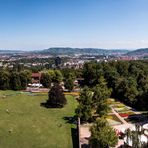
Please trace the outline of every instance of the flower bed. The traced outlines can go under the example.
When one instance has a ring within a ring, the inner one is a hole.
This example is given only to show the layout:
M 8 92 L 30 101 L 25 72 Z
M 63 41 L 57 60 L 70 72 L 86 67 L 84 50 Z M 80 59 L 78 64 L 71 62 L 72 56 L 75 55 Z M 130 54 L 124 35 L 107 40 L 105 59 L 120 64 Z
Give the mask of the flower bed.
M 106 101 L 110 104 L 114 104 L 115 102 L 115 100 L 113 99 L 109 99 Z
M 126 107 L 122 108 L 115 108 L 115 110 L 119 113 L 123 113 L 130 112 L 130 110 Z
M 128 117 L 130 115 L 127 113 L 120 113 L 119 115 L 124 118 Z
M 115 103 L 114 108 L 125 108 L 126 106 L 122 104 L 116 104 Z
M 81 94 L 78 92 L 64 92 L 65 95 L 70 95 L 75 96 L 79 96 Z
M 115 114 L 111 114 L 113 115 L 107 115 L 106 118 L 107 122 L 108 121 L 111 126 L 116 125 L 120 125 L 121 123 L 121 122 Z
M 127 112 L 123 113 L 119 113 L 120 116 L 124 118 L 126 118 L 132 115 L 137 115 L 133 112 Z
M 110 126 L 113 126 L 123 124 L 119 121 L 116 121 L 111 119 L 107 119 L 108 122 Z
M 136 115 L 134 112 L 130 111 L 125 113 L 129 114 L 127 115 Z

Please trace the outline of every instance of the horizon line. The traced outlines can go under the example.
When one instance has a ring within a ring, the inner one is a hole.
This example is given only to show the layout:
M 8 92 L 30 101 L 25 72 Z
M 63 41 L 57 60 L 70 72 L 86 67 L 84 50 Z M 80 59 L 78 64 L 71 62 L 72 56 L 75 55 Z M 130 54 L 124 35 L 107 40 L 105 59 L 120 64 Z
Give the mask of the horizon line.
M 63 48 L 67 49 L 65 48 L 78 49 L 96 49 L 100 50 L 98 49 L 107 50 L 134 50 L 143 49 L 147 49 L 148 47 L 134 48 L 101 48 L 97 47 L 99 48 L 93 47 L 83 47 L 85 48 L 81 47 L 70 47 L 62 46 L 64 47 L 57 46 L 59 47 L 54 46 L 52 47 L 41 49 L 0 49 L 0 51 L 36 51 L 45 50 L 53 48 Z

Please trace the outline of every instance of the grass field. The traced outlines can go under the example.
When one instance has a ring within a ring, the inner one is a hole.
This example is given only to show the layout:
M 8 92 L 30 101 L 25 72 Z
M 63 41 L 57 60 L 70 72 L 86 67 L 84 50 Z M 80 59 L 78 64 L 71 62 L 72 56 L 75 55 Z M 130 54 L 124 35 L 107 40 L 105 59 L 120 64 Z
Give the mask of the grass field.
M 71 117 L 74 115 L 74 111 L 77 105 L 76 100 L 71 96 L 67 96 L 68 104 L 62 109 L 48 109 L 39 105 L 47 100 L 47 94 L 36 95 L 28 94 L 22 94 L 11 91 L 0 91 L 0 148 L 56 148 L 69 148 L 73 147 L 72 132 L 75 125 L 67 122 L 64 118 Z

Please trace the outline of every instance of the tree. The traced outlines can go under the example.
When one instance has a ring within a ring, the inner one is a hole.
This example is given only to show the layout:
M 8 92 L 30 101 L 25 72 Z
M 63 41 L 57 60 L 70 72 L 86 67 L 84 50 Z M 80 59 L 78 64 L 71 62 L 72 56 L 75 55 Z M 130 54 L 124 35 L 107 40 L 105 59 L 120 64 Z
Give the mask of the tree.
M 55 79 L 52 81 L 58 83 L 62 82 L 63 78 L 63 77 L 62 73 L 58 70 L 56 70 L 54 71 L 55 75 L 53 79 Z
M 54 70 L 48 70 L 48 74 L 50 75 L 52 81 L 54 81 L 55 75 L 55 74 Z
M 31 78 L 32 72 L 28 70 L 23 71 L 25 72 L 27 80 L 27 84 L 30 83 L 31 83 Z
M 82 77 L 84 78 L 83 85 L 87 85 L 87 86 L 92 88 L 97 85 L 99 84 L 98 79 L 102 76 L 106 79 L 108 88 L 112 88 L 112 92 L 111 96 L 135 108 L 141 109 L 142 110 L 147 108 L 146 105 L 146 97 L 148 93 L 148 61 L 144 60 L 145 61 L 124 61 L 112 62 L 114 61 L 108 62 L 103 62 L 99 63 L 95 62 L 91 62 L 85 63 L 82 71 L 83 73 Z M 102 89 L 99 93 L 99 91 L 95 93 L 94 98 L 98 93 L 98 95 L 102 93 Z M 95 92 L 95 88 L 93 91 Z
M 82 78 L 82 69 L 77 69 L 76 71 L 75 69 L 75 74 L 76 78 Z
M 22 71 L 19 73 L 21 85 L 21 89 L 26 89 L 27 85 L 27 84 L 31 82 L 31 72 L 27 70 L 23 70 L 25 71 Z
M 148 92 L 144 92 L 138 96 L 136 105 L 138 109 L 147 111 L 148 109 L 148 104 L 147 106 L 148 102 Z
M 79 105 L 77 109 L 76 108 L 76 112 L 77 116 L 81 118 L 81 121 L 87 122 L 85 121 L 91 121 L 93 120 L 93 116 L 92 103 L 93 92 L 87 87 L 84 87 L 84 88 L 81 92 L 79 100 Z
M 26 89 L 27 85 L 27 75 L 23 70 L 21 73 L 20 71 L 19 77 L 20 75 L 21 88 L 22 89 Z
M 130 147 L 137 148 L 147 148 L 148 147 L 148 143 L 143 142 L 141 141 L 142 137 L 141 137 L 143 134 L 143 130 L 140 130 L 143 128 L 139 125 L 135 125 L 135 130 L 131 131 L 133 130 L 128 129 L 125 131 L 125 135 L 126 141 L 125 146 L 129 146 L 130 144 Z
M 128 84 L 127 79 L 123 77 L 119 77 L 116 82 L 115 87 L 115 94 L 116 98 L 117 98 L 122 101 L 124 101 L 125 100 L 124 95 L 124 94 L 128 88 Z
M 10 86 L 12 90 L 20 90 L 21 88 L 21 84 L 20 77 L 18 72 L 12 72 L 10 78 Z
M 91 63 L 85 63 L 83 69 L 84 84 L 88 86 L 92 86 L 96 85 L 98 79 L 103 73 L 102 66 L 101 65 L 94 62 L 89 62 Z
M 66 106 L 67 101 L 63 92 L 63 91 L 62 87 L 58 84 L 54 84 L 54 85 L 51 89 L 48 94 L 47 106 L 55 108 L 60 108 L 64 107 L 65 104 Z
M 61 70 L 63 76 L 65 80 L 71 78 L 73 80 L 75 80 L 76 76 L 75 72 L 77 72 L 73 69 L 66 68 Z
M 76 77 L 74 71 L 75 70 L 67 69 L 63 69 L 62 71 L 64 78 L 65 85 L 64 85 L 66 89 L 69 89 L 67 90 L 72 91 L 74 87 L 74 81 Z
M 108 96 L 109 98 L 111 94 L 111 92 L 112 90 L 107 87 L 107 83 L 104 78 L 105 77 L 100 77 L 98 81 L 99 82 L 94 88 L 93 102 L 93 106 L 95 109 L 97 114 L 99 114 L 99 116 L 102 116 L 107 114 L 109 107 L 107 103 Z
M 115 68 L 113 66 L 113 69 L 111 65 L 109 69 L 108 66 L 105 71 L 104 69 L 104 78 L 106 79 L 108 87 L 111 88 L 112 88 L 113 92 L 112 90 L 112 96 L 114 96 L 115 91 L 115 87 L 117 79 L 119 78 L 119 74 Z
M 117 70 L 120 75 L 125 77 L 128 76 L 129 62 L 125 61 L 118 61 L 117 68 Z
M 142 74 L 144 71 L 143 67 L 144 69 L 144 64 L 143 64 L 138 61 L 134 61 L 133 63 L 133 60 L 130 64 L 129 69 L 129 73 L 131 76 L 136 78 L 139 77 L 139 74 Z
M 110 127 L 108 123 L 104 118 L 101 118 L 97 120 L 91 128 L 90 131 L 91 131 L 91 135 L 89 143 L 90 143 L 90 147 L 93 148 L 106 148 L 110 146 L 111 147 L 117 146 L 116 145 L 118 142 L 118 138 L 115 131 L 112 127 Z
M 0 70 L 0 89 L 3 90 L 9 89 L 9 87 L 10 75 L 8 71 L 6 71 L 2 70 L 1 72 Z
M 107 103 L 107 99 L 111 94 L 111 88 L 110 90 L 107 86 L 107 84 L 104 78 L 104 77 L 100 77 L 100 79 L 98 81 L 99 85 L 98 83 L 94 88 L 95 89 L 90 90 L 88 87 L 84 87 L 84 88 L 80 95 L 79 101 L 79 105 L 76 111 L 77 115 L 81 118 L 82 121 L 93 121 L 94 119 L 94 115 L 95 113 L 99 114 L 100 117 L 107 114 L 109 107 Z
M 72 91 L 74 87 L 74 82 L 71 78 L 67 78 L 69 79 L 66 79 L 65 84 L 66 85 L 64 85 L 67 90 L 68 88 L 68 91 Z
M 55 66 L 58 67 L 61 65 L 61 58 L 60 57 L 56 57 L 55 60 Z
M 128 84 L 127 83 L 127 87 L 124 93 L 125 98 L 129 99 L 126 101 L 132 105 L 135 104 L 137 99 L 135 98 L 138 96 L 137 83 L 135 79 L 131 77 L 130 76 L 127 80 Z
M 144 92 L 148 92 L 148 75 L 144 75 L 143 73 L 140 73 L 137 79 L 138 89 L 140 94 L 142 94 Z
M 117 97 L 118 98 L 122 101 L 131 105 L 135 104 L 136 102 L 136 97 L 138 96 L 137 83 L 135 79 L 131 77 L 127 78 L 122 77 L 118 79 L 116 83 L 116 87 Z
M 42 85 L 46 88 L 50 88 L 51 84 L 51 78 L 49 74 L 47 73 L 43 73 L 42 72 L 40 81 Z

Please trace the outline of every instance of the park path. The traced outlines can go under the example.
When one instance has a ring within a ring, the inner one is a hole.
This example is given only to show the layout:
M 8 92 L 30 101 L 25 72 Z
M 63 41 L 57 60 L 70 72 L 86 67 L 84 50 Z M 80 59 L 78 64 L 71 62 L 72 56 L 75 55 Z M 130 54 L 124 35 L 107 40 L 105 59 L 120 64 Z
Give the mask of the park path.
M 121 125 L 114 126 L 114 128 L 119 130 L 120 131 L 123 129 L 124 130 L 131 127 L 131 125 L 122 118 L 117 111 L 114 110 L 116 109 L 112 108 L 111 107 L 112 111 L 122 123 Z M 124 145 L 124 140 L 123 139 L 119 139 L 118 142 L 118 144 L 114 147 L 117 148 L 118 148 Z
M 112 112 L 116 115 L 123 124 L 128 124 L 119 114 L 115 111 L 116 110 L 112 108 Z
M 80 128 L 80 141 L 81 145 L 86 144 L 87 146 L 89 139 L 89 138 L 91 135 L 90 130 L 89 130 L 91 125 L 89 124 L 87 125 L 86 123 L 85 125 L 81 125 Z M 124 118 L 123 119 L 115 109 L 111 107 L 113 114 L 115 114 L 116 117 L 120 120 L 122 124 L 113 126 L 113 128 L 118 130 L 120 131 L 124 130 L 123 131 L 128 128 L 131 128 L 132 126 L 132 125 L 125 121 Z M 114 148 L 119 148 L 120 146 L 124 144 L 124 140 L 120 139 L 119 140 L 117 146 Z

